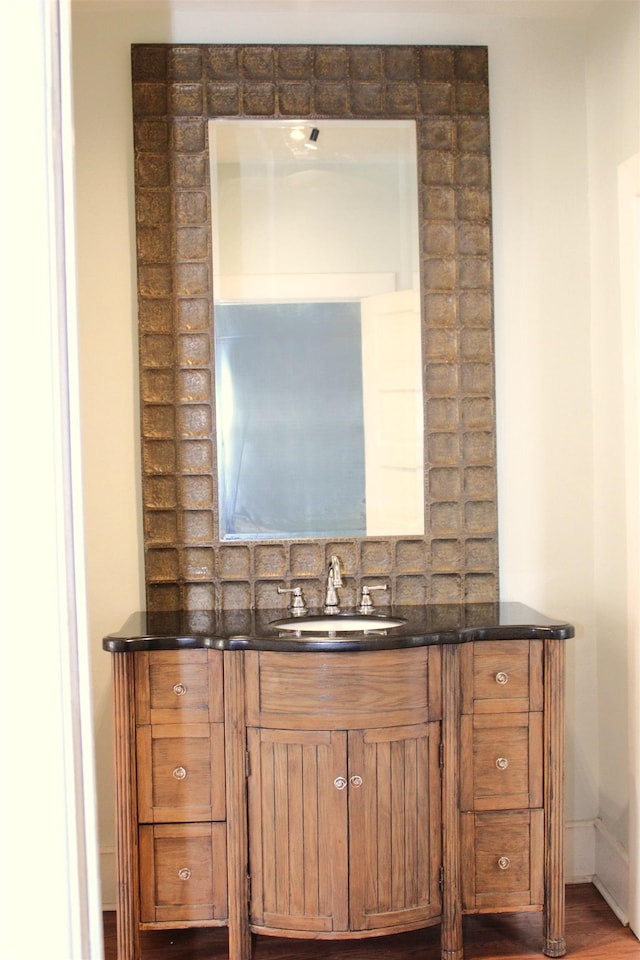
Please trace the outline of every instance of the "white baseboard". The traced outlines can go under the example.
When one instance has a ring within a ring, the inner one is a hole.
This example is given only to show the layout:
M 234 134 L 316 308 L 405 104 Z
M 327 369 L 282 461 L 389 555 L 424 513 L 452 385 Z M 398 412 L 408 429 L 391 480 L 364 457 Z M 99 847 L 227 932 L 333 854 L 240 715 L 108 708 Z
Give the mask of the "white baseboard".
M 111 911 L 116 910 L 117 898 L 116 846 L 106 846 L 102 845 L 99 852 L 102 905 L 102 911 Z
M 591 882 L 596 871 L 595 840 L 594 820 L 586 821 L 573 821 L 565 823 L 564 852 L 564 866 L 566 882 L 571 883 Z
M 575 821 L 567 823 L 565 829 L 565 877 L 567 883 L 593 882 L 622 924 L 628 925 L 629 885 L 629 861 L 628 854 L 608 829 L 600 818 L 588 821 Z
M 601 819 L 597 818 L 594 823 L 596 859 L 596 868 L 593 882 L 613 911 L 623 924 L 628 925 L 629 893 L 629 858 L 627 852 L 611 833 Z

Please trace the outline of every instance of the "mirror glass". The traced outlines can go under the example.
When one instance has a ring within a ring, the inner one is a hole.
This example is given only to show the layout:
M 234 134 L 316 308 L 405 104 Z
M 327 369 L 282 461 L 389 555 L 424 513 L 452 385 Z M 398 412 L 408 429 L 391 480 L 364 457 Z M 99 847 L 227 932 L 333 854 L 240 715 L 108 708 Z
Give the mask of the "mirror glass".
M 424 535 L 423 416 L 419 273 L 417 153 L 415 121 L 380 120 L 215 120 L 209 121 L 212 202 L 218 494 L 221 540 Z

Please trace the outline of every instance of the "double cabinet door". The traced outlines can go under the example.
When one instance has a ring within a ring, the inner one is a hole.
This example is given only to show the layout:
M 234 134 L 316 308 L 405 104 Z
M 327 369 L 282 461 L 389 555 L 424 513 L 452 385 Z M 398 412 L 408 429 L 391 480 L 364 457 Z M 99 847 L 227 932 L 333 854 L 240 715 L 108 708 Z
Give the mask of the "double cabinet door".
M 244 660 L 247 704 L 249 868 L 251 883 L 251 928 L 320 937 L 416 928 L 440 914 L 441 817 L 440 734 L 440 651 L 418 647 L 414 650 L 330 653 L 249 653 Z
M 251 921 L 254 928 L 268 928 L 321 934 L 419 926 L 441 913 L 439 884 L 440 843 L 439 722 L 361 730 L 307 730 L 249 728 L 248 735 L 250 774 L 248 779 L 251 894 Z

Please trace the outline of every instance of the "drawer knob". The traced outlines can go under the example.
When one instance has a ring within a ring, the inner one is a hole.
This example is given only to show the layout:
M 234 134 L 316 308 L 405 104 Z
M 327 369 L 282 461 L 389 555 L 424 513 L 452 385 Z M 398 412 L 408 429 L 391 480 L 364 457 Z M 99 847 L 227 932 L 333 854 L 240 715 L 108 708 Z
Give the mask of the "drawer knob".
M 498 757 L 496 760 L 496 767 L 500 770 L 506 770 L 509 765 L 509 759 L 502 757 Z
M 498 684 L 503 685 L 507 684 L 509 681 L 509 676 L 505 671 L 501 671 L 496 674 L 495 679 Z
M 361 777 L 357 775 L 355 775 L 350 778 L 350 782 L 353 787 L 359 787 L 362 785 L 363 781 Z
M 191 869 L 187 867 L 183 867 L 178 870 L 178 878 L 183 881 L 188 881 L 191 877 L 192 873 Z
M 184 684 L 179 682 L 174 685 L 172 689 L 176 696 L 183 696 L 187 693 L 187 688 Z
M 173 777 L 177 780 L 184 780 L 187 775 L 185 768 L 181 766 L 177 766 L 172 772 Z
M 334 786 L 339 790 L 344 790 L 347 785 L 347 781 L 343 776 L 339 776 L 334 779 Z
M 509 858 L 505 856 L 501 856 L 498 860 L 498 865 L 499 869 L 503 870 L 507 870 L 510 866 L 511 862 Z

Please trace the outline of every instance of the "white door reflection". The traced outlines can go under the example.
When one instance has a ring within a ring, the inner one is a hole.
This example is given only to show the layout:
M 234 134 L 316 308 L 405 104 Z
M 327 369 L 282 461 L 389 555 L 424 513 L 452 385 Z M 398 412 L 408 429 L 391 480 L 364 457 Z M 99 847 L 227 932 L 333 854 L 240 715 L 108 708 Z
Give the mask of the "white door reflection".
M 315 121 L 316 141 L 309 141 L 304 124 L 284 120 L 210 121 L 219 506 L 221 540 L 424 534 L 422 386 L 418 266 L 417 185 L 414 121 Z M 303 141 L 290 138 L 301 129 Z

